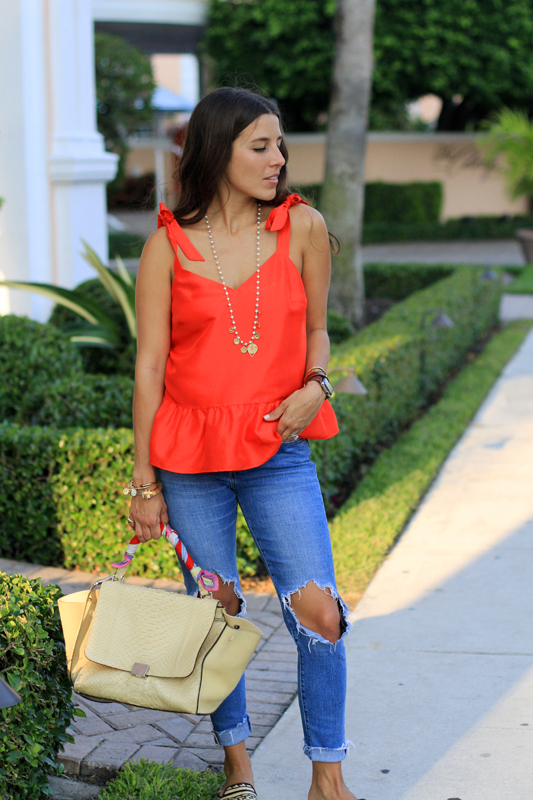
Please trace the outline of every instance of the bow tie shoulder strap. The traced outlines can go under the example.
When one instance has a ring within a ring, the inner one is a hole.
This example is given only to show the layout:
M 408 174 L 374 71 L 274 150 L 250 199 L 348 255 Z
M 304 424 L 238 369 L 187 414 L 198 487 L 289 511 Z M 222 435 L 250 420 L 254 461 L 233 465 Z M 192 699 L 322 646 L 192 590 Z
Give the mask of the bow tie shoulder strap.
M 162 203 L 160 203 L 160 210 L 158 216 L 158 228 L 165 226 L 167 230 L 167 234 L 173 246 L 174 251 L 178 247 L 190 261 L 206 261 L 194 247 L 175 218 L 173 213 Z
M 277 231 L 281 231 L 290 222 L 289 208 L 294 205 L 301 203 L 308 205 L 310 205 L 297 194 L 289 194 L 282 203 L 271 211 L 266 223 L 266 230 Z

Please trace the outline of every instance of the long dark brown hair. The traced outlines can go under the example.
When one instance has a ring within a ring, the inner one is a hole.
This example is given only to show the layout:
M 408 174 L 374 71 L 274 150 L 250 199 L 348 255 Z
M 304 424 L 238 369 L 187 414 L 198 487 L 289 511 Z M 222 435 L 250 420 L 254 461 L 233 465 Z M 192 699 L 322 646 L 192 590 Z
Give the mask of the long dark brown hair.
M 227 167 L 232 155 L 233 143 L 243 130 L 263 114 L 275 114 L 281 122 L 279 109 L 273 101 L 245 88 L 220 88 L 210 92 L 199 101 L 192 114 L 187 127 L 183 151 L 175 177 L 179 185 L 179 198 L 173 214 L 180 225 L 190 225 L 200 221 L 205 215 L 209 206 L 226 174 Z M 283 140 L 279 148 L 286 162 L 280 172 L 276 194 L 272 201 L 262 204 L 278 206 L 290 192 L 287 186 L 287 169 L 288 151 Z

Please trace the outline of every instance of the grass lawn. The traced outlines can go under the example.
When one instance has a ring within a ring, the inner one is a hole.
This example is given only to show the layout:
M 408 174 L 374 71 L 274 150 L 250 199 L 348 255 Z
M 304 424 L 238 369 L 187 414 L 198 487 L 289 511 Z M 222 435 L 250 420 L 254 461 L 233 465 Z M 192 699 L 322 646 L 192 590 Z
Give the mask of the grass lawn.
M 518 277 L 505 289 L 506 293 L 523 294 L 533 294 L 533 266 L 526 266 L 521 271 Z
M 330 524 L 338 587 L 349 605 L 353 606 L 360 597 L 375 572 L 402 531 L 436 476 L 445 459 L 466 428 L 502 370 L 522 342 L 531 326 L 531 322 L 519 321 L 509 325 L 491 339 L 480 356 L 463 370 L 446 388 L 441 399 L 405 432 L 392 447 L 381 453 Z

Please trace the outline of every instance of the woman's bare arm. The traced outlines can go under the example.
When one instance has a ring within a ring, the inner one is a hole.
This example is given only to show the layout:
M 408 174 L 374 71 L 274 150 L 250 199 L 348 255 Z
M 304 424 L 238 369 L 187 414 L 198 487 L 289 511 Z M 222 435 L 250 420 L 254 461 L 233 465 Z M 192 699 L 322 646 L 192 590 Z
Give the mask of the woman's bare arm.
M 167 237 L 166 230 L 162 228 L 150 236 L 143 250 L 138 270 L 136 286 L 136 302 L 138 335 L 133 406 L 133 421 L 135 448 L 133 479 L 136 485 L 149 483 L 155 479 L 154 469 L 149 460 L 150 437 L 155 416 L 163 399 L 165 371 L 170 348 L 171 326 L 171 282 L 174 257 L 173 249 Z M 148 500 L 144 500 L 138 495 L 131 500 L 130 515 L 135 523 L 135 532 L 141 541 L 160 537 L 159 520 L 169 522 L 164 498 L 160 494 Z
M 296 206 L 291 209 L 291 236 L 297 249 L 301 253 L 302 277 L 307 299 L 307 319 L 306 323 L 307 345 L 306 370 L 317 365 L 327 371 L 330 349 L 329 338 L 327 332 L 327 299 L 331 270 L 331 256 L 327 228 L 323 219 L 319 212 L 311 208 L 303 206 Z M 317 414 L 325 398 L 324 392 L 316 381 L 311 381 L 305 387 L 294 392 L 266 417 L 267 421 L 278 421 L 276 430 L 282 437 L 284 441 L 289 441 L 289 434 L 293 432 L 301 432 Z

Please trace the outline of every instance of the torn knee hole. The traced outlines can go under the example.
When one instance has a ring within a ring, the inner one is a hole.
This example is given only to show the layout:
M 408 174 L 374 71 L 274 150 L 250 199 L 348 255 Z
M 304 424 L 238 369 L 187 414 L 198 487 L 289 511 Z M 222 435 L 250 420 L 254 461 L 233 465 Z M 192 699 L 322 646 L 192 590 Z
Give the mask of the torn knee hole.
M 234 581 L 226 581 L 218 574 L 219 582 L 219 589 L 212 594 L 213 598 L 220 601 L 228 614 L 235 616 L 240 613 L 243 608 L 244 600 L 242 596 L 236 590 Z
M 284 600 L 286 606 L 292 613 L 300 627 L 313 638 L 314 633 L 317 641 L 324 640 L 332 644 L 336 643 L 347 629 L 347 622 L 345 618 L 344 609 L 337 595 L 331 587 L 320 587 L 311 580 L 302 588 L 288 595 Z

